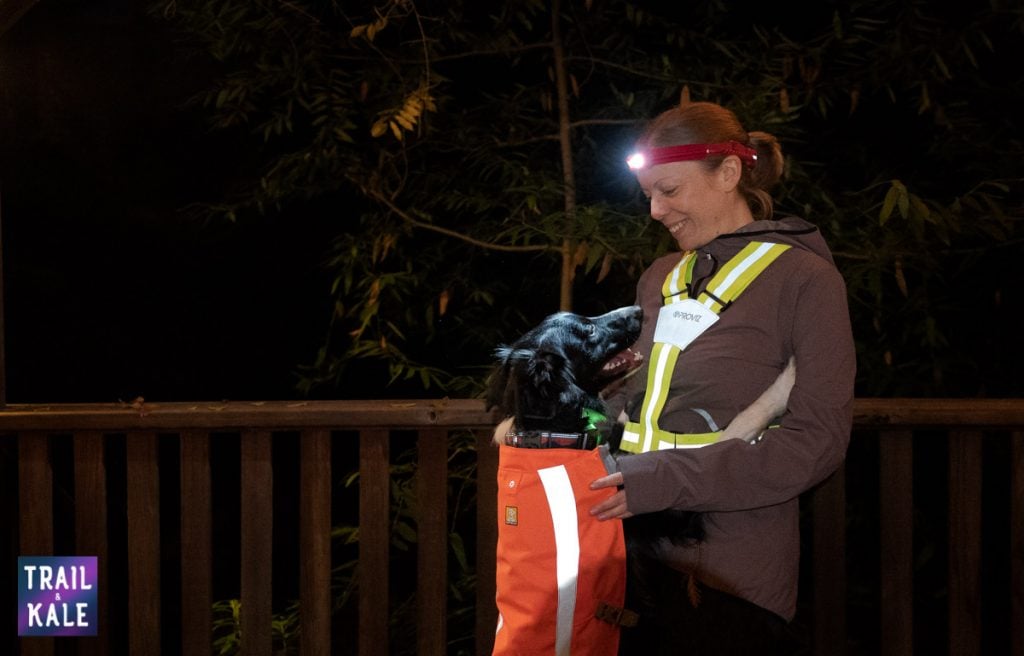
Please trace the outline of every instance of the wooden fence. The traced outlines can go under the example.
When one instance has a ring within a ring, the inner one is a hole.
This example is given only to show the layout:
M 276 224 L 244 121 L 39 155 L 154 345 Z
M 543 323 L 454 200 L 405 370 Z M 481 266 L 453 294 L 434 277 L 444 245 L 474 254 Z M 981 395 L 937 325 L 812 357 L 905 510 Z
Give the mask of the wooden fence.
M 448 654 L 448 483 L 449 437 L 452 431 L 472 430 L 478 445 L 476 652 L 488 654 L 495 624 L 493 559 L 496 452 L 487 445 L 494 420 L 476 400 L 219 403 L 16 405 L 0 409 L 0 454 L 16 459 L 16 480 L 0 481 L 8 491 L 5 525 L 13 529 L 5 554 L 6 577 L 15 570 L 15 555 L 53 555 L 56 543 L 73 544 L 75 554 L 99 556 L 100 630 L 98 638 L 7 638 L 0 650 L 28 655 L 123 653 L 149 655 L 169 653 L 168 642 L 185 654 L 211 654 L 212 567 L 224 545 L 215 543 L 214 498 L 221 474 L 211 461 L 211 447 L 224 433 L 239 436 L 237 496 L 240 529 L 237 568 L 242 654 L 257 656 L 272 654 L 274 521 L 296 513 L 302 655 L 389 654 L 394 648 L 389 642 L 389 575 L 389 512 L 391 445 L 407 443 L 417 449 L 417 516 L 415 654 Z M 808 610 L 799 615 L 810 628 L 814 654 L 845 654 L 855 650 L 861 633 L 877 635 L 873 653 L 901 655 L 914 653 L 915 637 L 915 468 L 915 449 L 928 449 L 927 466 L 944 470 L 948 498 L 944 625 L 926 629 L 941 632 L 951 656 L 979 655 L 991 645 L 1009 645 L 1012 656 L 1024 654 L 1024 400 L 858 399 L 853 446 L 876 440 L 877 461 L 872 472 L 843 469 L 804 499 L 810 518 L 809 580 L 801 586 Z M 358 439 L 359 586 L 357 635 L 339 635 L 331 629 L 332 501 L 342 472 L 332 470 L 332 450 L 347 439 Z M 861 618 L 850 624 L 853 581 L 848 580 L 848 510 L 859 482 L 877 477 L 877 526 L 871 529 L 878 568 L 869 628 Z M 997 517 L 998 563 L 983 553 L 983 492 L 984 446 L 998 443 L 996 476 L 1006 476 L 1005 517 Z M 274 490 L 274 444 L 281 440 L 298 440 L 298 498 Z M 179 476 L 180 518 L 161 516 L 161 477 Z M 1010 585 L 982 589 L 990 571 L 1005 572 Z M 176 440 L 172 468 L 157 450 L 169 440 Z M 171 592 L 161 579 L 171 555 L 175 587 Z M 110 575 L 112 557 L 128 581 L 117 584 Z M 70 449 L 70 467 L 56 464 L 60 448 Z M 985 609 L 1002 608 L 994 625 Z M 122 537 L 109 528 L 121 522 L 126 528 Z M 126 599 L 112 599 L 112 590 L 125 591 Z M 181 630 L 170 642 L 161 631 Z M 60 507 L 71 507 L 71 518 L 61 517 Z M 109 467 L 116 454 L 124 466 Z M 166 531 L 168 518 L 178 530 Z

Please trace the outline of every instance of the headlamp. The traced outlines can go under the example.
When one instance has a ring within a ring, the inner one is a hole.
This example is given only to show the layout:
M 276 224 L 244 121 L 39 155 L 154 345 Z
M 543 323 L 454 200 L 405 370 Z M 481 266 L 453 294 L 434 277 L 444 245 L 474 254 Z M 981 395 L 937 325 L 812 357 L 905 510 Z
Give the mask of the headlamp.
M 719 143 L 696 144 L 650 148 L 633 154 L 627 159 L 627 164 L 631 170 L 635 171 L 652 166 L 671 162 L 701 160 L 713 155 L 737 155 L 746 167 L 752 168 L 756 162 L 757 158 L 756 150 L 750 147 L 733 141 Z

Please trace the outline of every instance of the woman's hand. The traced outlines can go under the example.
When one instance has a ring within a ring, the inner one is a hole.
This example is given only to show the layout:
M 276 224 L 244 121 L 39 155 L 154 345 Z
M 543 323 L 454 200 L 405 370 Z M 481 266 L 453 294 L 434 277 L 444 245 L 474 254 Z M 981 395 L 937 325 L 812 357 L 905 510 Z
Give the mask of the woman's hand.
M 624 489 L 618 489 L 612 496 L 590 509 L 590 514 L 599 520 L 618 519 L 624 519 L 632 516 L 632 513 L 627 510 L 626 493 Z M 624 483 L 621 471 L 594 480 L 590 485 L 590 489 L 595 490 L 611 487 L 620 488 Z

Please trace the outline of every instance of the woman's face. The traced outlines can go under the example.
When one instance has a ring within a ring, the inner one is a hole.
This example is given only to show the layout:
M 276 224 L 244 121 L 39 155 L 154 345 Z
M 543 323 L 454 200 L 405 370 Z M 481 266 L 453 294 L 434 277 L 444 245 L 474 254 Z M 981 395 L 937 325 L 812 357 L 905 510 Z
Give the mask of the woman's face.
M 741 170 L 738 158 L 729 156 L 716 170 L 708 172 L 701 161 L 685 161 L 662 164 L 638 171 L 637 178 L 644 193 L 650 200 L 650 213 L 653 219 L 661 223 L 668 229 L 682 250 L 694 250 L 705 245 L 718 236 L 732 232 L 753 220 L 748 205 L 736 189 Z

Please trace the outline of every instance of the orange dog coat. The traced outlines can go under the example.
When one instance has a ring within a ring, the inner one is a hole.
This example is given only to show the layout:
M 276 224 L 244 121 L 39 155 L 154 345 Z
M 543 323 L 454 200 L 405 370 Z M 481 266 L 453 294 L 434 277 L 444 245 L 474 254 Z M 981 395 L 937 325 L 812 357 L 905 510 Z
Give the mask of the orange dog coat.
M 493 654 L 498 656 L 551 654 L 557 656 L 576 654 L 613 656 L 618 652 L 619 626 L 596 618 L 602 608 L 622 609 L 625 595 L 626 557 L 622 521 L 599 521 L 589 514 L 589 509 L 615 492 L 611 489 L 589 490 L 590 482 L 607 474 L 598 449 L 587 451 L 571 449 L 524 449 L 500 445 L 498 474 L 498 534 L 496 580 L 499 617 Z

